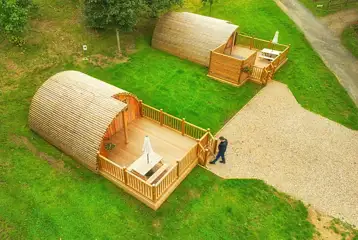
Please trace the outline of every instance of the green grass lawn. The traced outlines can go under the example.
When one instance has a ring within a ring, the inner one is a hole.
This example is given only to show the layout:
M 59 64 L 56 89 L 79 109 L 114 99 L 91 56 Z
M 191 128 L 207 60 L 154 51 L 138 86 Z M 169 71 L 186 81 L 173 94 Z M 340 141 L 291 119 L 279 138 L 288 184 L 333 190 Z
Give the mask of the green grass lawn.
M 357 58 L 358 58 L 358 24 L 353 24 L 355 25 L 348 26 L 343 32 L 341 36 L 341 39 L 344 46 Z
M 57 72 L 68 69 L 77 69 L 134 93 L 149 104 L 204 127 L 209 127 L 216 131 L 236 112 L 253 97 L 260 87 L 254 84 L 247 84 L 239 89 L 217 82 L 206 77 L 207 69 L 150 48 L 150 38 L 154 23 L 144 21 L 134 34 L 122 34 L 122 44 L 124 49 L 136 42 L 137 51 L 129 56 L 129 62 L 108 66 L 97 66 L 82 63 L 82 44 L 87 44 L 89 48 L 88 55 L 112 58 L 116 49 L 115 36 L 112 32 L 100 33 L 84 28 L 78 1 L 64 0 L 35 0 L 39 5 L 38 19 L 31 21 L 32 28 L 28 31 L 26 48 L 19 49 L 0 39 L 0 96 L 0 239 L 48 239 L 152 239 L 156 237 L 162 239 L 311 239 L 314 230 L 307 220 L 307 212 L 302 203 L 288 198 L 260 181 L 254 180 L 223 180 L 200 168 L 195 169 L 157 212 L 151 210 L 101 177 L 87 170 L 55 149 L 29 130 L 27 123 L 28 112 L 31 99 L 37 88 L 49 77 Z M 358 111 L 347 94 L 310 46 L 301 33 L 289 18 L 279 10 L 273 1 L 251 0 L 223 1 L 214 4 L 213 13 L 215 17 L 226 19 L 240 25 L 241 31 L 262 38 L 271 39 L 276 30 L 280 30 L 280 42 L 292 44 L 289 62 L 276 74 L 277 79 L 287 84 L 302 106 L 354 129 L 358 129 Z M 208 15 L 208 7 L 202 8 L 197 1 L 186 2 L 184 8 Z M 39 152 L 48 154 L 64 165 L 60 168 L 54 168 L 41 158 Z M 19 139 L 25 137 L 32 145 L 24 145 Z
M 310 9 L 313 14 L 320 17 L 335 13 L 342 10 L 353 8 L 358 8 L 358 2 L 354 3 L 350 3 L 346 5 L 344 3 L 347 1 L 345 0 L 335 0 L 331 3 L 343 3 L 340 7 L 328 8 L 327 6 L 328 0 L 321 0 L 317 1 L 311 0 L 299 0 L 306 8 Z M 317 5 L 323 5 L 323 7 L 322 8 L 318 8 Z

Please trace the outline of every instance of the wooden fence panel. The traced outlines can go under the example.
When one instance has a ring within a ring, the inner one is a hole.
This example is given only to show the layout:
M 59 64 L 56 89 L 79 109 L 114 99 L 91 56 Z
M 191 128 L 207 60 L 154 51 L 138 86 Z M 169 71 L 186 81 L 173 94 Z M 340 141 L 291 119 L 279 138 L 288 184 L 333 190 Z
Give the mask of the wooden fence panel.
M 104 157 L 105 156 L 98 155 L 99 165 L 99 170 L 108 174 L 120 181 L 123 182 L 125 182 L 125 168 L 123 168 L 110 160 Z
M 182 130 L 182 119 L 175 117 L 166 113 L 164 113 L 163 122 L 164 125 L 168 127 L 178 131 L 181 132 Z
M 263 72 L 263 68 L 258 67 L 254 66 L 252 69 L 251 78 L 255 79 L 253 80 L 259 80 L 260 82 L 261 78 Z
M 178 164 L 175 164 L 163 177 L 154 187 L 155 189 L 155 199 L 157 199 L 161 197 L 163 193 L 167 190 L 178 177 L 177 172 L 178 174 L 177 166 L 178 168 Z
M 198 145 L 195 145 L 182 159 L 178 161 L 178 176 L 181 176 L 182 172 L 184 172 L 187 168 L 189 166 L 197 159 L 197 151 Z
M 132 173 L 128 171 L 126 171 L 127 177 L 127 185 L 131 187 L 131 188 L 135 190 L 139 193 L 151 200 L 153 200 L 153 193 L 152 186 L 144 181 L 144 180 L 136 176 Z
M 185 135 L 189 136 L 195 139 L 199 139 L 208 131 L 204 129 L 196 126 L 190 123 L 186 122 L 185 125 Z
M 160 123 L 160 110 L 154 108 L 148 105 L 144 104 L 142 104 L 142 112 L 143 116 L 144 116 L 153 120 L 159 123 Z

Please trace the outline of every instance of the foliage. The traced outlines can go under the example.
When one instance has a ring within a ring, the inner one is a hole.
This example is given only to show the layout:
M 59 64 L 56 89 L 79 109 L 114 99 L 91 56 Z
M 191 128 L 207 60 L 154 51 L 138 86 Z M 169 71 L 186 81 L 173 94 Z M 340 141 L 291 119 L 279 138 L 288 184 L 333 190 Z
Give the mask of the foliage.
M 181 5 L 183 4 L 183 0 L 144 0 L 146 5 L 147 6 L 149 10 L 149 14 L 152 16 L 157 16 L 164 11 L 168 10 L 169 9 L 174 5 Z
M 150 16 L 156 16 L 160 13 L 164 11 L 169 9 L 173 5 L 178 5 L 182 3 L 182 0 L 85 0 L 85 14 L 87 21 L 88 25 L 93 28 L 118 28 L 125 31 L 131 31 L 138 21 L 138 18 L 144 14 L 149 12 Z
M 246 73 L 252 73 L 252 68 L 251 68 L 247 66 L 246 65 L 243 69 L 242 67 L 242 71 Z
M 112 27 L 127 31 L 131 30 L 136 24 L 138 20 L 138 15 L 141 10 L 143 6 L 140 0 L 85 0 L 85 14 L 88 25 L 93 28 L 103 29 Z
M 354 24 L 345 28 L 341 36 L 341 39 L 344 46 L 357 58 L 358 58 L 358 22 Z
M 17 44 L 21 41 L 19 37 L 24 31 L 29 17 L 29 13 L 30 9 L 33 5 L 31 0 L 0 0 L 0 31 L 4 34 L 11 40 Z
M 210 8 L 209 15 L 211 15 L 212 10 L 212 6 L 214 2 L 214 0 L 201 0 L 201 1 L 205 7 L 206 4 L 209 4 Z

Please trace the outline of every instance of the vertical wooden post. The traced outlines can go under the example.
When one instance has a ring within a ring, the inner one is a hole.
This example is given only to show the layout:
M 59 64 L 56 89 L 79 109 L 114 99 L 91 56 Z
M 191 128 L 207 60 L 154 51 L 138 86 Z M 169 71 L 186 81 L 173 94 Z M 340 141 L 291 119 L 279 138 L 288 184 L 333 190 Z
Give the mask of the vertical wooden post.
M 250 43 L 250 51 L 254 45 L 254 37 L 252 37 Z
M 143 117 L 143 101 L 141 100 L 139 100 L 139 108 L 140 116 Z
M 100 153 L 101 152 L 97 151 L 97 156 L 96 161 L 97 159 L 97 165 L 96 163 L 97 170 L 100 170 L 101 168 L 101 164 L 99 155 Z
M 213 153 L 216 154 L 217 150 L 218 140 L 219 139 L 215 138 L 214 143 L 214 148 Z
M 157 201 L 156 192 L 156 185 L 152 185 L 152 198 L 155 203 Z
M 200 146 L 199 145 L 200 139 L 196 139 L 197 143 L 197 152 L 196 153 L 198 157 Z
M 202 165 L 206 166 L 207 165 L 208 157 L 208 151 L 210 150 L 206 149 L 205 148 L 204 157 L 204 164 Z
M 272 40 L 270 40 L 270 42 L 268 44 L 268 49 L 270 49 L 272 45 Z
M 240 85 L 240 82 L 242 81 L 240 81 L 242 73 L 242 70 L 244 62 L 243 60 L 239 60 L 241 61 L 240 70 L 239 68 L 240 73 L 239 71 L 238 81 L 238 85 Z
M 122 114 L 123 123 L 125 136 L 125 144 L 128 144 L 128 136 L 127 121 L 127 111 L 123 111 Z
M 185 118 L 183 118 L 181 124 L 181 130 L 183 137 L 185 134 Z
M 179 178 L 180 175 L 180 171 L 179 162 L 177 159 L 177 175 Z
M 124 182 L 127 186 L 127 169 L 125 168 L 123 169 L 124 173 Z
M 160 109 L 160 124 L 162 127 L 164 118 L 163 113 L 163 109 Z
M 211 68 L 212 56 L 212 52 L 214 51 L 210 51 L 210 56 L 209 65 L 208 70 L 209 68 L 209 73 L 211 73 Z

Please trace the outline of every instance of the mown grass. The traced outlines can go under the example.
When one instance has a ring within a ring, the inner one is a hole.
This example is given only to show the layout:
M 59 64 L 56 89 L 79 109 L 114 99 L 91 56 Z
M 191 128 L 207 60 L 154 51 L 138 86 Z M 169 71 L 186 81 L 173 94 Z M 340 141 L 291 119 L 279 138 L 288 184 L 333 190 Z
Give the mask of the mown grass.
M 344 3 L 340 5 L 342 7 L 328 8 L 327 7 L 328 0 L 317 1 L 311 0 L 298 0 L 315 15 L 320 17 L 324 16 L 338 12 L 342 10 L 354 8 L 358 8 L 358 2 L 356 3 L 352 3 L 345 5 L 345 0 L 336 0 L 333 2 L 338 3 Z M 321 5 L 322 3 L 324 6 L 323 8 L 317 7 L 317 5 Z
M 358 22 L 357 24 L 351 25 L 345 28 L 341 36 L 341 40 L 344 46 L 357 58 L 358 58 Z
M 123 48 L 137 42 L 137 53 L 131 54 L 128 62 L 107 67 L 90 65 L 83 62 L 82 44 L 87 44 L 89 48 L 87 55 L 97 55 L 113 57 L 116 49 L 114 33 L 110 32 L 99 33 L 84 28 L 79 1 L 57 0 L 52 1 L 36 0 L 39 6 L 37 19 L 32 21 L 32 28 L 28 31 L 26 48 L 21 49 L 11 46 L 5 41 L 0 42 L 0 105 L 0 226 L 7 226 L 0 236 L 10 235 L 12 239 L 205 239 L 311 239 L 314 228 L 307 221 L 307 211 L 301 202 L 290 199 L 262 182 L 255 180 L 233 180 L 225 181 L 200 168 L 195 169 L 171 196 L 158 212 L 154 212 L 106 180 L 82 167 L 45 142 L 42 138 L 30 131 L 27 125 L 28 112 L 31 99 L 37 88 L 49 77 L 57 72 L 68 69 L 78 69 L 135 93 L 146 102 L 202 126 L 217 130 L 259 90 L 259 86 L 250 83 L 238 89 L 217 82 L 205 77 L 207 69 L 150 48 L 150 40 L 153 24 L 146 21 L 132 34 L 122 34 Z M 315 53 L 291 21 L 270 1 L 244 0 L 238 1 L 222 1 L 213 7 L 214 16 L 230 20 L 240 25 L 242 31 L 269 39 L 277 29 L 281 31 L 280 41 L 293 44 L 289 62 L 276 77 L 288 84 L 298 100 L 303 106 L 352 128 L 357 128 L 357 112 L 346 93 Z M 41 157 L 40 152 L 48 154 L 64 164 L 64 168 L 54 168 Z M 208 7 L 203 8 L 194 1 L 185 6 L 200 13 L 208 14 Z M 20 136 L 26 139 L 37 148 L 36 153 L 19 141 Z

